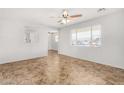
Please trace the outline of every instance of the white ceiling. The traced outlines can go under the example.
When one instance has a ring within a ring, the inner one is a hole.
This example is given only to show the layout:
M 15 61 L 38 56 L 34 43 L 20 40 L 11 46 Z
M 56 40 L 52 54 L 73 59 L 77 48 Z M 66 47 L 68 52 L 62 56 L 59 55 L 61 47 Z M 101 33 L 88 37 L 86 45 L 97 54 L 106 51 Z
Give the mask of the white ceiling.
M 51 18 L 49 17 L 54 16 L 56 17 L 61 16 L 63 9 L 59 8 L 26 8 L 28 9 L 22 8 L 12 8 L 6 9 L 8 8 L 2 9 L 1 7 L 0 12 L 0 19 L 13 19 L 11 20 L 15 19 L 28 21 L 35 22 L 36 22 L 40 24 L 42 24 L 53 27 L 58 28 L 65 26 L 70 25 L 81 22 L 81 21 L 85 21 L 91 19 L 101 16 L 109 14 L 120 10 L 123 10 L 118 8 L 117 9 L 115 8 L 106 8 L 106 11 L 99 13 L 97 12 L 98 8 L 69 8 L 68 10 L 70 15 L 80 14 L 80 12 L 83 16 L 81 18 L 77 19 L 74 21 L 70 23 L 65 25 L 59 24 L 56 22 L 60 19 L 58 18 Z

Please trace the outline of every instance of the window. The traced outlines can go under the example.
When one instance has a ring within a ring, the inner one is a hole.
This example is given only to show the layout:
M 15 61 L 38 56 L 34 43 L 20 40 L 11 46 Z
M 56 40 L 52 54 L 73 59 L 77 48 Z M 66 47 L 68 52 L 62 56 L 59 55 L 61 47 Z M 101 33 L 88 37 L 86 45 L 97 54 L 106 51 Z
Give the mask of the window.
M 57 36 L 59 35 L 55 35 L 55 42 L 58 42 L 59 37 Z
M 74 29 L 72 32 L 72 45 L 76 45 L 89 46 L 100 46 L 101 44 L 101 26 L 99 25 L 94 25 L 94 26 L 82 28 L 80 29 Z

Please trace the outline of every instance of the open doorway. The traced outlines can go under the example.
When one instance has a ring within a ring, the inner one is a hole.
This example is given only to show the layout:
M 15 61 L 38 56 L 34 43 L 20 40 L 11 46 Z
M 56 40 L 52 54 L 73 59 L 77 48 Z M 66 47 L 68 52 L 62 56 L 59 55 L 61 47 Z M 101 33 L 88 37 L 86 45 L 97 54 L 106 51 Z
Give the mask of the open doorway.
M 58 54 L 58 46 L 59 38 L 58 31 L 53 31 L 55 32 L 48 32 L 48 50 L 51 51 L 56 51 Z

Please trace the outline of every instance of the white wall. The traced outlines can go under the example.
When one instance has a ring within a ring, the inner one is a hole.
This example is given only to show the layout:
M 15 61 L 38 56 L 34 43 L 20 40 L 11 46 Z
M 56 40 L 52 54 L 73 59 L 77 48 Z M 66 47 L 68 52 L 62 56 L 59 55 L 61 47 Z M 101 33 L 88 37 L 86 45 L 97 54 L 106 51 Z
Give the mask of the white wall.
M 124 11 L 119 11 L 121 12 L 114 13 L 110 15 L 101 17 L 96 19 L 91 20 L 83 22 L 79 24 L 67 27 L 60 29 L 59 35 L 60 39 L 59 44 L 59 53 L 74 57 L 91 61 L 99 63 L 104 64 L 110 65 L 115 67 L 124 68 Z M 101 24 L 102 26 L 102 46 L 100 47 L 91 47 L 73 46 L 71 44 L 71 29 L 81 27 L 90 26 L 95 24 Z
M 17 20 L 11 20 L 8 19 L 4 20 L 0 20 L 0 64 L 5 63 L 21 60 L 29 59 L 38 57 L 47 56 L 48 50 L 48 31 L 52 29 L 49 28 L 41 25 L 33 24 L 36 26 L 38 26 L 39 37 L 39 41 L 36 43 L 30 44 L 26 44 L 25 41 L 25 31 L 24 27 L 28 25 L 29 27 L 30 25 L 30 24 L 26 22 L 24 22 Z

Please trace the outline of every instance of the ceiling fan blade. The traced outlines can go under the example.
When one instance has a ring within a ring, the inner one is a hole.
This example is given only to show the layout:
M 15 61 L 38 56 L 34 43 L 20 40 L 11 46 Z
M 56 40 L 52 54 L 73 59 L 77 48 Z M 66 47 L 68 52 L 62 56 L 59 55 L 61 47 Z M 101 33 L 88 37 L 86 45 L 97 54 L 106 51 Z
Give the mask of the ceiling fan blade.
M 60 20 L 56 22 L 60 23 L 63 22 L 61 21 L 63 20 Z
M 66 19 L 71 20 L 73 20 L 77 18 L 78 17 L 74 18 L 76 17 L 70 17 L 70 16 Z
M 63 21 L 64 20 L 62 20 L 56 21 L 60 24 L 64 24 Z
M 59 16 L 58 17 L 52 16 L 51 16 L 48 18 L 64 18 Z
M 73 15 L 69 17 L 74 18 L 80 17 L 83 15 L 81 14 L 77 14 L 79 15 Z

